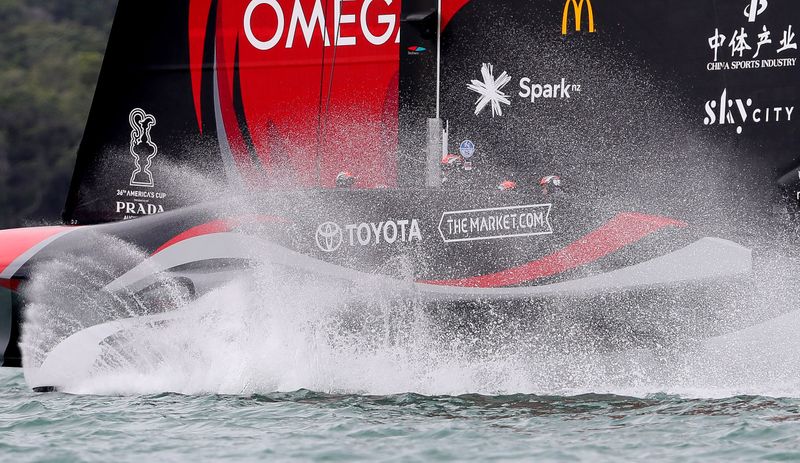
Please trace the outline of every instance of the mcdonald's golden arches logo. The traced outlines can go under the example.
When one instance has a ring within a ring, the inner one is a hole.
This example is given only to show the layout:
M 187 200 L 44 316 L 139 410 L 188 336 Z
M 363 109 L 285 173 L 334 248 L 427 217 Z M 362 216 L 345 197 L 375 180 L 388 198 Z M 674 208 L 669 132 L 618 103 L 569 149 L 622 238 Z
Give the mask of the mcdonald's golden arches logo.
M 582 19 L 585 5 L 588 13 L 588 20 L 589 32 L 594 33 L 595 31 L 594 15 L 591 0 L 566 0 L 566 2 L 563 13 L 562 30 L 562 35 L 567 35 L 569 31 L 568 27 L 569 25 L 570 11 L 573 11 L 575 20 L 575 31 L 582 31 Z

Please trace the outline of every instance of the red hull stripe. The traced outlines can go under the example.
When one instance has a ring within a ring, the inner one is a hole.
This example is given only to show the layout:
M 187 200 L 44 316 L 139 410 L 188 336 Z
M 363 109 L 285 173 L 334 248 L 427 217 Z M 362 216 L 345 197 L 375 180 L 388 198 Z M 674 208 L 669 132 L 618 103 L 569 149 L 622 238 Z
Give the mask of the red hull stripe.
M 10 280 L 0 279 L 0 288 L 6 288 L 15 291 L 18 289 L 20 281 L 16 280 Z
M 0 231 L 0 274 L 3 274 L 12 264 L 29 250 L 38 244 L 58 234 L 70 229 L 72 227 L 65 227 L 57 226 L 55 227 L 44 227 L 4 230 Z
M 618 215 L 601 227 L 562 249 L 539 260 L 517 267 L 491 274 L 454 280 L 440 281 L 423 281 L 419 283 L 441 286 L 482 288 L 495 288 L 512 286 L 559 274 L 596 261 L 629 245 L 637 242 L 651 234 L 668 227 L 684 228 L 688 225 L 684 222 L 662 217 L 633 213 L 624 213 Z
M 230 231 L 244 224 L 253 223 L 289 223 L 289 221 L 281 217 L 265 216 L 248 216 L 245 217 L 213 221 L 191 228 L 171 239 L 156 250 L 153 255 L 157 254 L 171 246 L 178 243 L 195 237 L 217 233 L 222 233 Z

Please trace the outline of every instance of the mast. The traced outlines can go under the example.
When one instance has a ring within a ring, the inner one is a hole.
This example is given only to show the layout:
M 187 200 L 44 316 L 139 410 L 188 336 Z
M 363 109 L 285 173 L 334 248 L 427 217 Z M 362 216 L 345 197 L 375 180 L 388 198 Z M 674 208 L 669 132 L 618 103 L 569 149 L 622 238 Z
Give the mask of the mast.
M 437 43 L 436 80 L 436 113 L 435 118 L 440 119 L 441 86 L 441 37 L 442 15 L 442 0 L 438 0 L 437 7 Z
M 441 158 L 441 154 L 445 149 L 443 143 L 444 134 L 442 121 L 440 117 L 441 89 L 441 47 L 442 1 L 437 0 L 436 57 L 436 91 L 435 118 L 429 119 L 427 127 L 428 133 L 426 155 L 426 187 L 431 188 L 441 188 L 441 176 L 439 163 Z

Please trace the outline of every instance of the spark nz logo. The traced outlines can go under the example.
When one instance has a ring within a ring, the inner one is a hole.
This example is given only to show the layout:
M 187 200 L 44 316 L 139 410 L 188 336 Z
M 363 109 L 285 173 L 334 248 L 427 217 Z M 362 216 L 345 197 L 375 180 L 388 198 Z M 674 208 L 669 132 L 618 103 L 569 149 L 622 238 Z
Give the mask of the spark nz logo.
M 511 105 L 509 95 L 503 92 L 503 88 L 511 81 L 511 77 L 505 71 L 497 78 L 495 78 L 492 64 L 483 63 L 481 70 L 483 81 L 473 79 L 467 87 L 470 90 L 480 95 L 476 102 L 475 115 L 479 115 L 487 106 L 491 104 L 492 110 L 492 117 L 503 115 L 503 110 L 501 104 Z
M 748 18 L 748 22 L 752 23 L 756 22 L 757 17 L 763 13 L 764 13 L 768 6 L 768 0 L 750 0 L 750 4 L 745 7 L 744 12 L 744 16 Z
M 710 100 L 705 103 L 705 112 L 704 125 L 708 126 L 715 125 L 735 125 L 737 134 L 743 134 L 743 125 L 750 124 L 779 123 L 792 121 L 794 106 L 754 107 L 754 102 L 752 98 L 742 99 L 729 98 L 727 89 L 724 89 L 719 100 Z
M 479 115 L 485 108 L 491 104 L 492 110 L 492 117 L 504 115 L 502 104 L 511 106 L 510 95 L 503 91 L 504 87 L 511 81 L 511 77 L 505 72 L 495 79 L 493 64 L 483 64 L 481 71 L 483 80 L 473 80 L 466 88 L 481 95 L 476 102 L 475 116 Z M 534 105 L 539 99 L 552 100 L 570 100 L 574 94 L 581 94 L 582 85 L 569 82 L 563 77 L 557 83 L 540 84 L 529 77 L 522 77 L 519 82 L 520 90 L 517 95 Z
M 525 77 L 520 80 L 520 86 L 521 90 L 518 95 L 522 98 L 529 99 L 531 103 L 535 103 L 537 99 L 543 98 L 546 99 L 571 99 L 571 92 L 581 93 L 581 85 L 569 83 L 563 77 L 559 84 L 546 84 L 532 83 L 531 78 Z
M 154 184 L 153 173 L 149 170 L 152 166 L 153 160 L 158 154 L 158 148 L 151 138 L 151 130 L 156 124 L 156 118 L 152 115 L 139 108 L 135 108 L 129 115 L 129 122 L 132 129 L 130 143 L 130 153 L 134 159 L 135 169 L 131 176 L 130 183 L 131 186 L 153 188 Z M 142 166 L 142 159 L 146 160 L 143 168 Z

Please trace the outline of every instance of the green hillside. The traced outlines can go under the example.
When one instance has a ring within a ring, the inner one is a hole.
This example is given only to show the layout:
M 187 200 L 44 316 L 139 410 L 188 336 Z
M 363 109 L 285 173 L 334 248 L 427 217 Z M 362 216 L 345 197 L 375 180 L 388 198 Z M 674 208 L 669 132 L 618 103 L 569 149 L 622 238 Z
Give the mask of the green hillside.
M 91 102 L 117 0 L 0 0 L 0 228 L 57 221 L 63 207 L 77 149 Z

